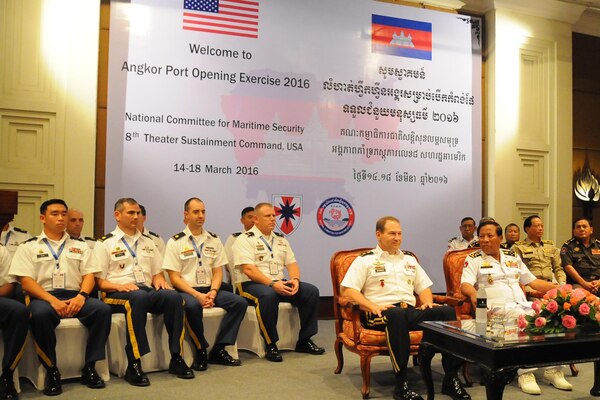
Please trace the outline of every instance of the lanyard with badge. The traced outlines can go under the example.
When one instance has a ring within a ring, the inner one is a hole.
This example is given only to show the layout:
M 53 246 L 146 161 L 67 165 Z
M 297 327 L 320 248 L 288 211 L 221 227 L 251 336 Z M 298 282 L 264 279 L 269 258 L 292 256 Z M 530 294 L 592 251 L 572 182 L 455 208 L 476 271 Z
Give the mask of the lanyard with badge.
M 204 246 L 204 242 L 201 244 L 199 250 L 198 248 L 193 237 L 194 236 L 190 236 L 190 240 L 192 243 L 194 249 L 197 256 L 198 262 L 198 268 L 196 271 L 196 280 L 197 284 L 206 284 L 206 273 L 202 265 L 202 251 Z
M 134 259 L 134 263 L 133 270 L 134 276 L 136 283 L 140 284 L 144 284 L 146 280 L 144 274 L 142 267 L 140 266 L 138 262 L 136 253 L 138 244 L 138 240 L 135 241 L 134 245 L 134 249 L 131 248 L 123 236 L 121 240 Z
M 7 247 L 8 247 L 8 245 L 9 239 L 12 233 L 13 232 L 9 230 L 5 238 L 5 241 L 4 246 Z
M 46 237 L 42 239 L 50 251 L 55 261 L 56 267 L 52 274 L 52 289 L 64 289 L 66 284 L 66 277 L 65 272 L 60 270 L 60 266 L 59 259 L 64 249 L 66 243 L 65 239 L 58 249 L 58 252 L 55 252 Z
M 274 260 L 273 247 L 274 238 L 271 238 L 271 242 L 270 246 L 269 243 L 261 236 L 260 238 L 266 246 L 267 248 L 270 252 L 269 269 L 269 273 L 272 275 L 277 275 L 279 274 L 279 270 L 278 265 L 275 259 Z

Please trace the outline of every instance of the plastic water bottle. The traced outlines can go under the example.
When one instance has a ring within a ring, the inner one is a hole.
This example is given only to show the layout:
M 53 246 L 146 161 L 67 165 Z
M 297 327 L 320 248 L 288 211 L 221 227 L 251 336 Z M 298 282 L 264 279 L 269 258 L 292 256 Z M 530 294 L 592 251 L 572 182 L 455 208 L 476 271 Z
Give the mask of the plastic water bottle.
M 484 285 L 480 284 L 478 286 L 476 304 L 476 323 L 480 323 L 484 324 L 487 323 L 487 296 Z

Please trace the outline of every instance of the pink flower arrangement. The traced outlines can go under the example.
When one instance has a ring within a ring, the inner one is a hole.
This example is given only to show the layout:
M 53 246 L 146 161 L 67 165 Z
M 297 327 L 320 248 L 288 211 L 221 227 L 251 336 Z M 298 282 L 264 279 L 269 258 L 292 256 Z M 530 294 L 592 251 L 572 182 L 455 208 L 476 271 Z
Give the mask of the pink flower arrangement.
M 519 318 L 518 324 L 519 328 L 523 329 L 529 333 L 535 334 L 544 333 L 559 333 L 574 329 L 578 326 L 592 326 L 596 328 L 600 328 L 600 298 L 581 288 L 573 289 L 571 285 L 563 285 L 557 288 L 549 290 L 542 299 L 535 300 L 532 305 L 534 315 L 526 315 Z

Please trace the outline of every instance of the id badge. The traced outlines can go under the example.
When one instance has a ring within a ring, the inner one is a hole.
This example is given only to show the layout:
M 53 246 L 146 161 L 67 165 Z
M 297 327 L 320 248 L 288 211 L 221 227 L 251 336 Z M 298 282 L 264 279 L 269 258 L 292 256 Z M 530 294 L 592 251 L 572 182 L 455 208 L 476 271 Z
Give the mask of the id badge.
M 141 284 L 145 284 L 145 276 L 142 269 L 139 265 L 135 265 L 133 269 L 134 276 L 136 283 Z
M 206 282 L 206 273 L 204 269 L 197 269 L 196 272 L 196 278 L 197 284 L 205 284 Z
M 271 275 L 278 275 L 279 271 L 278 264 L 276 261 L 272 260 L 270 261 L 269 262 L 269 271 Z
M 52 285 L 53 289 L 64 289 L 66 285 L 66 276 L 64 271 L 56 270 L 53 272 L 52 279 Z

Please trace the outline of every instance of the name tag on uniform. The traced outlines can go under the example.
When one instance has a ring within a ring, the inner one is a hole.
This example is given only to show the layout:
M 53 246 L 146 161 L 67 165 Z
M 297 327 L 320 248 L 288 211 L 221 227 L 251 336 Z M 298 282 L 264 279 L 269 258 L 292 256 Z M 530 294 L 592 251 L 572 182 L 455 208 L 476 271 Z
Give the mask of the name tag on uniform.
M 64 271 L 56 270 L 55 270 L 52 275 L 52 288 L 55 289 L 64 289 L 66 285 L 66 276 Z
M 272 275 L 278 275 L 279 271 L 278 264 L 276 261 L 272 260 L 270 261 L 269 262 L 269 273 Z
M 145 283 L 145 276 L 143 270 L 140 265 L 136 263 L 136 265 L 134 265 L 133 270 L 134 276 L 136 283 L 141 284 Z
M 592 249 L 591 253 L 594 255 L 600 255 L 600 249 Z
M 196 270 L 196 280 L 197 284 L 206 284 L 206 271 L 202 268 L 200 268 Z
M 493 268 L 491 264 L 487 262 L 485 262 L 479 267 L 482 269 Z

